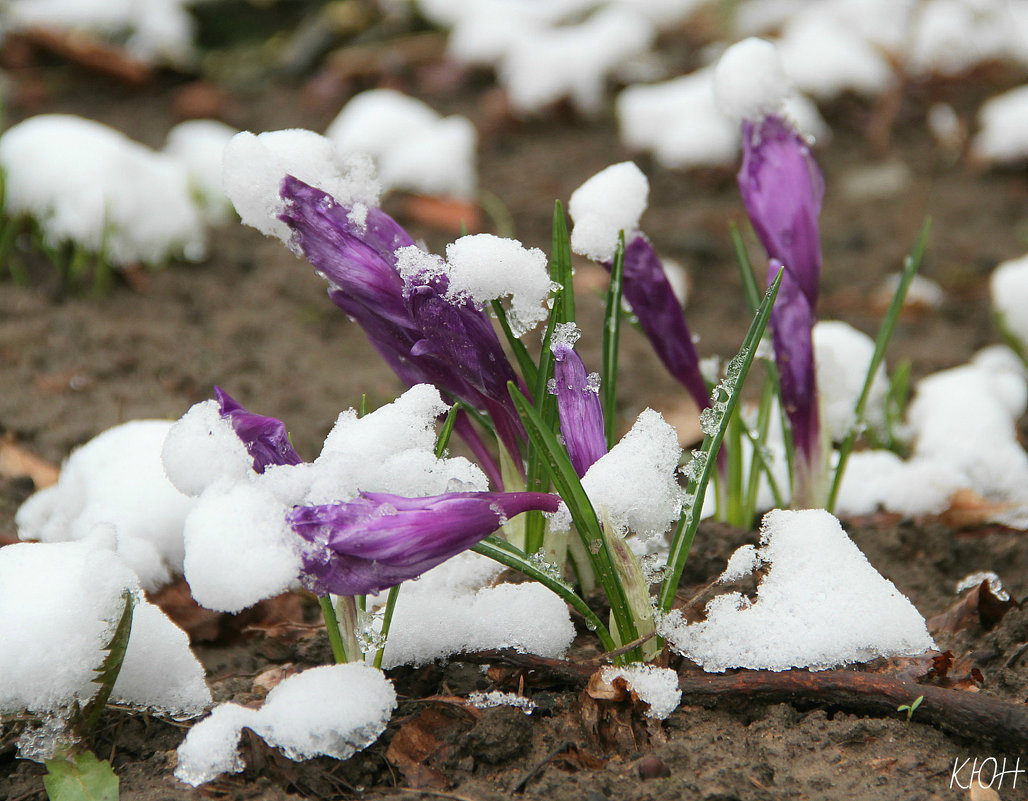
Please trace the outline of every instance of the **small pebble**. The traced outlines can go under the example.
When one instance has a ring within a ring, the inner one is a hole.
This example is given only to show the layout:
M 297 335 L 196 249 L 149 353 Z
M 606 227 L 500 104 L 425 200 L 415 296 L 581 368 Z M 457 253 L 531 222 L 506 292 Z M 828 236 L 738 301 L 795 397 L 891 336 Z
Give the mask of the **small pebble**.
M 670 769 L 660 758 L 653 755 L 648 755 L 638 761 L 637 768 L 641 780 L 670 777 L 671 773 Z

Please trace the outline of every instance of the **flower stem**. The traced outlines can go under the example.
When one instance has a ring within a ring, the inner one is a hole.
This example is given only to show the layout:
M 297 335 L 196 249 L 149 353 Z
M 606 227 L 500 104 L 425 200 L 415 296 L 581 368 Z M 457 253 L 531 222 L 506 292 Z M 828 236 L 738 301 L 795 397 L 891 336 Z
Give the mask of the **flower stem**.
M 341 635 L 338 620 L 330 596 L 326 595 L 318 597 L 322 611 L 334 659 L 337 664 L 343 664 L 348 661 L 346 652 Z

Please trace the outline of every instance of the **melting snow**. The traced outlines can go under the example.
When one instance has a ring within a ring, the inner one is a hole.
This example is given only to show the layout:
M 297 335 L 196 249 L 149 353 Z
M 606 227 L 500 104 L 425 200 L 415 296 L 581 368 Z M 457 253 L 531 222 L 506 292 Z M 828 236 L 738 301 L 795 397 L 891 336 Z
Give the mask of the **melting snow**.
M 607 666 L 602 669 L 601 677 L 605 682 L 610 683 L 617 678 L 623 679 L 631 690 L 638 698 L 649 706 L 645 716 L 659 720 L 665 720 L 680 705 L 682 694 L 679 685 L 677 672 L 671 669 L 644 664 L 635 664 L 624 667 Z
M 352 663 L 312 668 L 285 679 L 269 693 L 263 707 L 255 710 L 232 704 L 221 704 L 204 720 L 192 728 L 179 749 L 175 776 L 182 782 L 196 786 L 212 780 L 222 773 L 241 771 L 245 766 L 237 751 L 242 729 L 247 727 L 294 760 L 303 760 L 323 755 L 343 760 L 374 742 L 385 728 L 396 705 L 395 689 L 381 671 L 359 664 Z

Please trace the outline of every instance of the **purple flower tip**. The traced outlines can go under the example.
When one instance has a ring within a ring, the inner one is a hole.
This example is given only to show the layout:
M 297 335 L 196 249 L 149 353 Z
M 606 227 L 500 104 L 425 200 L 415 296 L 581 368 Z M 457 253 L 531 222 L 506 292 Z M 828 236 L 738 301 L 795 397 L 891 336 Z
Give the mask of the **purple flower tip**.
M 214 391 L 219 404 L 222 417 L 229 420 L 236 434 L 243 442 L 252 458 L 255 471 L 262 474 L 269 465 L 298 465 L 302 460 L 291 445 L 286 428 L 284 423 L 276 418 L 263 416 L 249 412 L 223 390 L 215 385 Z
M 287 516 L 288 523 L 306 542 L 303 555 L 305 584 L 316 594 L 356 595 L 378 592 L 415 577 L 473 546 L 504 524 L 509 518 L 528 510 L 556 511 L 560 502 L 559 496 L 543 493 L 513 493 L 469 492 L 417 498 L 409 498 L 383 493 L 362 493 L 353 501 L 324 505 L 295 507 Z
M 816 308 L 821 264 L 818 221 L 824 192 L 823 176 L 807 144 L 791 125 L 777 115 L 770 115 L 758 121 L 744 121 L 743 126 L 743 160 L 738 179 L 742 199 L 755 231 L 770 258 L 778 259 L 793 275 L 803 292 L 811 309 Z
M 603 414 L 598 392 L 598 376 L 588 374 L 583 362 L 570 343 L 564 341 L 553 344 L 552 348 L 554 355 L 554 378 L 550 387 L 556 396 L 561 430 L 571 461 L 579 477 L 583 477 L 591 465 L 607 452 Z
M 626 245 L 623 294 L 638 319 L 639 324 L 658 357 L 672 376 L 684 386 L 701 410 L 710 405 L 709 391 L 699 368 L 699 357 L 681 305 L 674 293 L 661 261 L 648 239 L 643 234 L 637 234 Z

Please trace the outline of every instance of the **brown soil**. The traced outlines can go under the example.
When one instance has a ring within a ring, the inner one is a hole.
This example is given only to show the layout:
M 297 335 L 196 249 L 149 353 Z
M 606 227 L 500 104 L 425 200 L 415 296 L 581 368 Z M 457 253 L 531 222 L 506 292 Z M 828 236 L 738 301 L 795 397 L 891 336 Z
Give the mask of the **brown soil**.
M 786 703 L 740 698 L 707 705 L 689 699 L 664 725 L 621 732 L 614 752 L 583 728 L 580 690 L 542 669 L 527 676 L 497 668 L 488 673 L 458 662 L 393 673 L 403 700 L 381 742 L 344 764 L 325 759 L 294 765 L 255 742 L 247 745 L 248 771 L 194 792 L 170 777 L 182 726 L 113 710 L 96 740 L 98 754 L 113 758 L 125 799 L 250 798 L 426 798 L 487 799 L 507 797 L 570 799 L 967 798 L 949 783 L 955 759 L 1017 756 L 1022 745 L 958 738 L 894 711 L 869 714 L 857 704 L 826 703 L 810 697 Z M 221 384 L 249 408 L 286 420 L 299 453 L 313 456 L 337 414 L 367 394 L 372 406 L 388 401 L 401 389 L 353 325 L 334 309 L 310 267 L 252 230 L 231 226 L 215 234 L 210 261 L 136 275 L 100 298 L 59 294 L 52 269 L 28 254 L 32 277 L 28 287 L 0 282 L 0 429 L 30 451 L 57 463 L 75 446 L 118 422 L 141 417 L 176 417 Z M 947 292 L 944 306 L 900 322 L 889 360 L 912 359 L 914 376 L 964 362 L 978 347 L 997 340 L 988 320 L 987 274 L 998 262 L 1025 252 L 1028 189 L 1022 172 L 980 171 L 934 146 L 924 126 L 925 113 L 934 101 L 950 101 L 968 126 L 980 101 L 1018 78 L 999 69 L 959 81 L 905 86 L 887 142 L 873 136 L 890 106 L 845 98 L 826 111 L 836 138 L 818 153 L 829 185 L 823 218 L 825 266 L 821 312 L 874 333 L 879 310 L 871 297 L 885 275 L 896 271 L 928 214 L 935 220 L 923 272 Z M 257 88 L 229 89 L 225 113 L 231 123 L 257 131 L 300 126 L 322 131 L 350 92 L 378 83 L 401 87 L 445 110 L 466 113 L 481 127 L 480 184 L 505 202 L 523 242 L 548 250 L 552 206 L 600 168 L 626 158 L 611 114 L 586 122 L 561 109 L 530 123 L 512 122 L 485 76 L 460 74 L 437 60 L 346 83 L 268 78 Z M 731 172 L 670 173 L 637 156 L 653 187 L 644 227 L 661 252 L 687 266 L 693 280 L 688 313 L 704 354 L 731 355 L 748 321 L 728 238 L 728 222 L 743 220 Z M 851 520 L 847 527 L 875 566 L 929 617 L 953 604 L 955 582 L 972 571 L 995 569 L 1015 599 L 1028 597 L 1028 549 L 1021 533 L 999 529 L 951 530 L 940 521 Z M 156 147 L 174 121 L 188 78 L 162 73 L 141 89 L 129 90 L 63 63 L 37 59 L 14 71 L 9 123 L 44 110 L 77 113 L 107 122 Z M 287 638 L 266 633 L 199 648 L 217 700 L 257 698 L 253 678 L 273 666 L 304 667 L 329 661 L 321 634 Z M 981 693 L 1021 704 L 1027 697 L 1028 658 L 1017 658 L 1028 637 L 1028 611 L 1014 608 L 989 632 L 976 625 L 936 639 L 983 674 Z M 622 424 L 648 405 L 674 411 L 681 397 L 635 331 L 627 331 L 624 344 Z M 756 534 L 705 525 L 683 579 L 683 590 L 703 585 L 719 572 L 732 550 Z M 518 689 L 520 678 L 541 708 L 530 717 L 505 709 L 472 714 L 457 703 L 425 700 L 432 696 L 462 696 L 474 689 Z M 416 791 L 385 753 L 403 729 L 428 732 L 439 751 L 425 763 L 422 779 L 436 782 Z M 44 798 L 40 766 L 15 760 L 9 738 L 0 739 L 0 799 L 27 801 Z M 860 200 L 842 188 L 861 169 L 888 161 L 906 164 L 912 175 L 906 188 L 881 199 Z M 14 511 L 32 489 L 31 480 L 0 478 L 0 540 L 15 538 Z M 410 220 L 401 197 L 386 206 L 437 250 L 453 236 Z M 580 299 L 583 329 L 597 333 L 600 303 L 587 290 Z M 599 336 L 583 339 L 586 362 L 596 363 Z M 593 651 L 584 637 L 571 656 L 583 659 Z M 583 264 L 578 277 L 586 291 L 595 275 Z M 1007 779 L 1000 795 L 1021 798 Z M 670 43 L 667 58 L 685 62 Z

